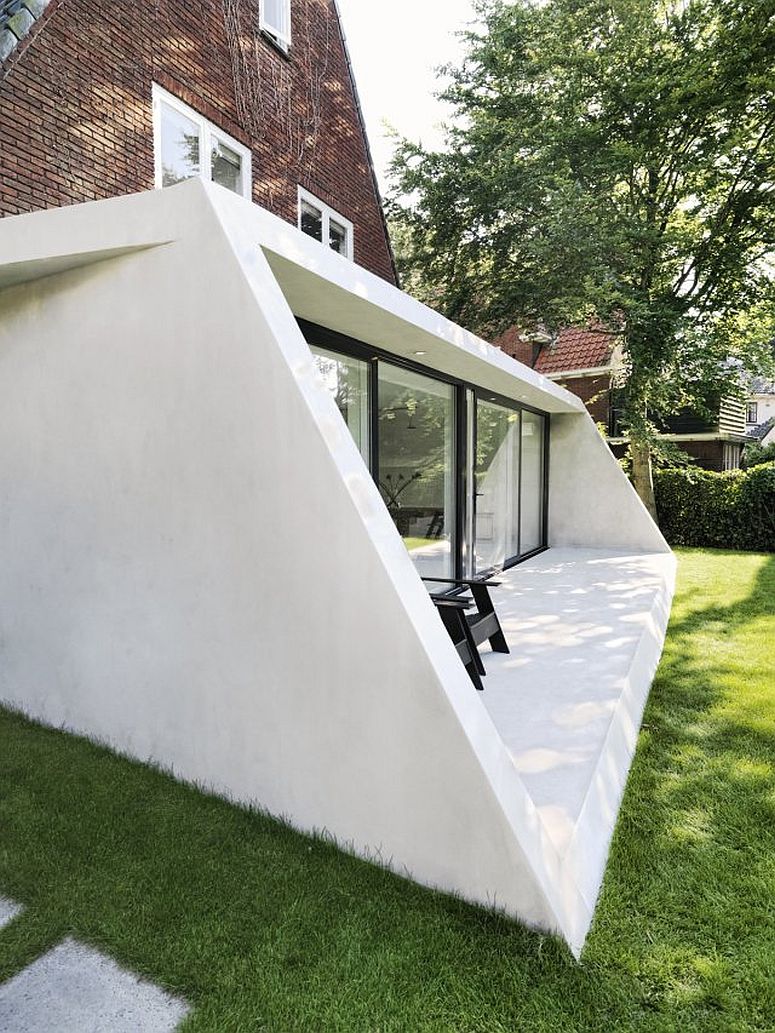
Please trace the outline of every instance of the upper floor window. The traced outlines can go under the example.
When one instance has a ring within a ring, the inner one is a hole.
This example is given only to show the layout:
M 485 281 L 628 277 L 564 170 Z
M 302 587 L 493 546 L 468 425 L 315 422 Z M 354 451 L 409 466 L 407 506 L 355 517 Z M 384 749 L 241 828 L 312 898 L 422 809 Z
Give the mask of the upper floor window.
M 268 34 L 286 52 L 290 49 L 291 35 L 291 25 L 290 0 L 260 0 L 260 8 L 259 21 L 260 29 Z
M 758 422 L 758 402 L 747 402 L 746 423 L 754 423 L 754 424 Z
M 157 188 L 169 186 L 195 176 L 217 183 L 247 198 L 251 195 L 251 155 L 249 150 L 176 97 L 154 84 L 152 90 L 154 127 L 155 184 Z
M 303 232 L 326 244 L 333 250 L 349 259 L 353 259 L 353 224 L 334 210 L 299 186 L 298 209 L 298 225 Z

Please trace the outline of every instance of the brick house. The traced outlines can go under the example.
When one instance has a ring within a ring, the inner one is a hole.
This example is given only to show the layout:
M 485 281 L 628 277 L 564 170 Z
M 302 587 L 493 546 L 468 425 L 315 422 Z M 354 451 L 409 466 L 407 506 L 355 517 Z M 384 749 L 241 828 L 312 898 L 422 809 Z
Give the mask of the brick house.
M 622 353 L 615 336 L 601 325 L 587 328 L 571 327 L 561 330 L 554 341 L 541 334 L 525 334 L 517 327 L 510 328 L 495 342 L 507 353 L 556 382 L 581 398 L 595 421 L 604 427 L 610 447 L 618 459 L 625 454 L 626 442 L 621 435 L 616 400 L 615 376 L 622 363 Z M 745 406 L 734 397 L 722 397 L 715 402 L 710 417 L 686 410 L 663 421 L 662 434 L 693 458 L 698 467 L 716 471 L 738 468 L 745 439 Z
M 219 182 L 301 228 L 393 284 L 395 269 L 350 63 L 335 0 L 217 0 L 195 5 L 179 0 L 130 0 L 108 5 L 91 0 L 0 0 L 0 215 L 16 214 L 146 190 L 196 175 Z

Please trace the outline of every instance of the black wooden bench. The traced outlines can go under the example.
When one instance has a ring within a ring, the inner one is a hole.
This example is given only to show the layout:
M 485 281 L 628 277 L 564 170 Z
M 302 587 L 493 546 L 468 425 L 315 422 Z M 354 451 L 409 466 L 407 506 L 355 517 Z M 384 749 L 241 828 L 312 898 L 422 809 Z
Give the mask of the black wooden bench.
M 425 582 L 454 585 L 459 590 L 467 589 L 471 593 L 477 609 L 472 613 L 464 612 L 471 606 L 471 601 L 467 599 L 467 605 L 459 608 L 457 621 L 464 622 L 468 630 L 467 638 L 477 674 L 481 676 L 485 674 L 485 668 L 477 647 L 488 640 L 493 651 L 504 653 L 510 652 L 489 592 L 490 587 L 499 587 L 501 582 L 490 581 L 486 578 L 470 579 L 463 579 L 425 576 L 421 579 Z M 460 595 L 431 593 L 432 598 L 438 607 L 438 600 L 465 601 L 466 597 Z M 476 687 L 481 688 L 481 683 Z
M 473 600 L 464 597 L 430 593 L 430 597 L 434 603 L 456 649 L 476 689 L 482 692 L 483 688 L 480 675 L 481 662 L 471 634 L 465 611 L 473 604 Z

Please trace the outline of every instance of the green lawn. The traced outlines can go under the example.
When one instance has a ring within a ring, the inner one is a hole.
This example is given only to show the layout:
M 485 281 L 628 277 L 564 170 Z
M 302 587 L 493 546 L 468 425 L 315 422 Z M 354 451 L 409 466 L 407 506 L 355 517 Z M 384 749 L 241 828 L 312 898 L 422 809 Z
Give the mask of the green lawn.
M 440 539 L 407 536 L 403 538 L 404 543 L 408 551 L 431 545 L 439 544 Z
M 460 1033 L 659 1031 L 770 1031 L 775 1023 L 775 556 L 682 551 L 679 584 L 666 652 L 649 703 L 595 922 L 580 964 L 555 940 L 440 894 L 428 892 L 261 816 L 235 808 L 75 737 L 49 731 L 0 710 L 0 890 L 28 905 L 23 916 L 0 933 L 0 980 L 15 972 L 67 933 L 103 948 L 124 963 L 187 998 L 195 1007 L 185 1031 L 454 1031 Z

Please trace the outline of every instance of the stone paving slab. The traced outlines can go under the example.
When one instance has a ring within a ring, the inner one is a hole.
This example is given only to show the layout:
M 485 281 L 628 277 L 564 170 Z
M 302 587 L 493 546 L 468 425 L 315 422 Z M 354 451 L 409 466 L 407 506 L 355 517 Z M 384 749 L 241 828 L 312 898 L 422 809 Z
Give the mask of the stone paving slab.
M 10 899 L 0 896 L 0 929 L 7 924 L 21 912 L 22 907 Z
M 42 956 L 0 987 L 0 1033 L 141 1033 L 172 1033 L 190 1009 L 186 1003 L 118 966 L 112 959 L 69 938 Z

